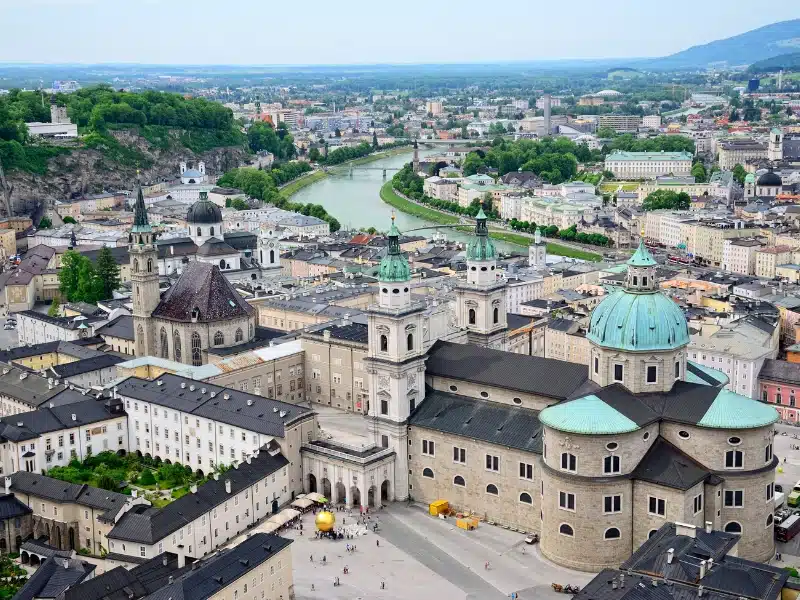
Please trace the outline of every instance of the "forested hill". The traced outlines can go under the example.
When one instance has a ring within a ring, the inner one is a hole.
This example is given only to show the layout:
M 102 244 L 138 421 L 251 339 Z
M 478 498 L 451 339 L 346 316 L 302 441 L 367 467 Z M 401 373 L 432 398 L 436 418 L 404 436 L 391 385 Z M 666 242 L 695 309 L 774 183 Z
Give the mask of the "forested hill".
M 175 176 L 180 161 L 204 160 L 210 172 L 221 173 L 240 165 L 247 151 L 246 139 L 230 110 L 220 104 L 200 98 L 186 98 L 178 94 L 149 91 L 140 93 L 122 92 L 101 86 L 83 89 L 73 94 L 59 94 L 54 97 L 55 103 L 66 107 L 70 120 L 78 125 L 80 138 L 76 140 L 38 140 L 29 136 L 25 123 L 33 121 L 50 121 L 49 99 L 36 92 L 14 91 L 0 98 L 0 156 L 8 178 L 15 186 L 14 198 L 23 201 L 34 197 L 59 199 L 82 193 L 92 193 L 110 189 L 130 189 L 138 168 L 146 182 Z

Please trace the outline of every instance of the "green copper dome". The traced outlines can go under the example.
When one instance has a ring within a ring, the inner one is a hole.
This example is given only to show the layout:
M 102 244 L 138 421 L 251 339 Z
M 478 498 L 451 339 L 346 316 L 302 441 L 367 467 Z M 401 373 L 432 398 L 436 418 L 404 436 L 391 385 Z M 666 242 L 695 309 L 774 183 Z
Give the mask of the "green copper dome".
M 481 207 L 476 217 L 476 223 L 475 234 L 468 243 L 467 247 L 466 256 L 467 260 L 476 261 L 495 260 L 497 255 L 495 247 L 488 234 L 487 218 Z
M 656 266 L 657 263 L 645 246 L 642 238 L 637 249 L 630 259 L 627 262 L 628 265 L 636 267 L 645 267 Z
M 701 427 L 720 429 L 742 429 L 755 428 L 769 425 L 777 421 L 779 417 L 778 412 L 768 404 L 742 396 L 731 391 L 723 389 L 719 393 L 702 418 L 697 424 Z
M 686 319 L 680 307 L 669 298 L 659 292 L 649 293 L 636 293 L 622 290 L 611 294 L 598 305 L 592 313 L 587 338 L 594 344 L 608 348 L 632 351 L 663 350 L 676 349 L 689 344 L 689 334 Z
M 546 426 L 559 431 L 580 434 L 606 435 L 627 433 L 635 431 L 640 428 L 636 423 L 612 407 L 595 395 L 591 394 L 572 401 L 554 405 L 546 408 L 540 412 L 539 419 Z
M 392 220 L 392 224 L 388 234 L 389 244 L 387 254 L 381 261 L 378 272 L 378 277 L 379 281 L 390 282 L 396 282 L 409 281 L 411 277 L 411 271 L 407 259 L 400 249 L 399 239 L 400 233 L 395 224 L 393 215 Z

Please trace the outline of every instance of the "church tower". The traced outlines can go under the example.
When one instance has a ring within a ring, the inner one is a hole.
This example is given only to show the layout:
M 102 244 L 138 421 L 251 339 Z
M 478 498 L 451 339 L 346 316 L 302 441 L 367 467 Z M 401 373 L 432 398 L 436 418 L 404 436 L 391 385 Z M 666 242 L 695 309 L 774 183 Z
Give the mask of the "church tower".
M 132 291 L 133 319 L 136 356 L 156 355 L 155 339 L 150 317 L 160 300 L 156 240 L 156 234 L 149 223 L 141 186 L 137 184 L 137 197 L 134 209 L 134 223 L 130 233 L 128 247 L 130 259 Z
M 413 145 L 413 159 L 412 166 L 414 174 L 418 173 L 420 168 L 418 148 L 418 144 L 416 138 L 415 139 Z
M 365 361 L 369 377 L 369 402 L 368 413 L 372 420 L 375 445 L 396 451 L 394 485 L 389 497 L 395 500 L 402 500 L 408 497 L 408 419 L 414 408 L 422 402 L 425 396 L 423 335 L 422 324 L 425 305 L 421 302 L 412 301 L 410 288 L 411 272 L 407 259 L 400 250 L 399 233 L 393 221 L 388 237 L 389 243 L 387 255 L 381 261 L 378 276 L 379 284 L 378 303 L 368 308 L 368 356 Z
M 546 267 L 546 243 L 542 241 L 540 228 L 535 230 L 534 237 L 534 242 L 529 247 L 528 266 L 537 269 L 541 269 Z
M 496 261 L 496 249 L 488 234 L 487 217 L 481 208 L 476 217 L 475 234 L 469 242 L 466 250 L 467 272 L 466 282 L 459 282 L 455 287 L 457 303 L 457 320 L 460 327 L 468 331 L 468 343 L 502 350 L 506 349 L 507 335 L 507 316 L 505 306 L 506 282 L 498 276 Z
M 783 139 L 783 135 L 782 130 L 776 127 L 771 130 L 768 145 L 768 160 L 773 161 L 780 161 L 783 157 L 783 149 L 782 145 Z
M 280 253 L 280 249 L 277 238 L 274 234 L 272 230 L 261 230 L 258 239 L 258 252 L 257 259 L 262 271 L 277 270 L 281 268 Z

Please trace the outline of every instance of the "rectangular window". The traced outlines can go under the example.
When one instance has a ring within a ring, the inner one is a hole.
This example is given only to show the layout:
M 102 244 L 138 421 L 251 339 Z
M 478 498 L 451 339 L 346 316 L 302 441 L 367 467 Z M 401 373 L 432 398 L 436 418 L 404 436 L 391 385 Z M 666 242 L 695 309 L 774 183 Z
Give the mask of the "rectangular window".
M 597 373 L 599 372 L 599 359 L 600 358 L 596 357 L 594 359 L 594 372 Z
M 486 469 L 497 472 L 499 471 L 499 457 L 487 454 L 485 458 L 486 458 L 485 465 L 486 463 Z
M 703 494 L 699 494 L 694 497 L 693 502 L 693 509 L 694 514 L 701 512 L 703 508 Z
M 576 471 L 576 456 L 569 453 L 561 453 L 561 469 L 564 470 L 574 472 Z
M 773 499 L 774 495 L 774 483 L 770 482 L 772 483 L 767 484 L 766 487 L 766 501 L 769 501 Z
M 603 469 L 605 474 L 611 474 L 620 473 L 621 468 L 620 463 L 620 457 L 615 455 L 614 455 L 604 457 Z
M 466 450 L 463 448 L 453 447 L 453 461 L 458 463 L 465 464 L 466 460 Z
M 646 377 L 647 383 L 656 383 L 657 379 L 657 367 L 652 365 L 647 366 L 647 372 Z
M 738 450 L 730 450 L 726 451 L 725 458 L 725 467 L 729 469 L 738 469 L 743 468 L 743 452 Z
M 435 456 L 435 446 L 434 441 L 422 440 L 422 455 Z
M 533 465 L 531 464 L 520 462 L 519 465 L 519 477 L 522 479 L 533 480 Z
M 605 514 L 617 513 L 621 513 L 621 495 L 609 495 L 604 497 L 603 510 Z
M 622 382 L 623 380 L 623 365 L 619 364 L 614 364 L 614 381 L 617 382 Z
M 724 507 L 743 507 L 743 490 L 725 490 L 724 495 Z
M 648 512 L 651 514 L 661 516 L 665 516 L 666 512 L 666 500 L 659 498 L 650 496 L 648 504 Z
M 561 509 L 573 511 L 575 510 L 575 494 L 561 491 L 559 491 L 559 508 Z
M 773 446 L 770 442 L 765 448 L 765 463 L 772 461 L 773 457 Z
M 384 399 L 382 399 L 380 403 L 380 408 L 382 416 L 383 415 L 388 415 L 388 401 Z

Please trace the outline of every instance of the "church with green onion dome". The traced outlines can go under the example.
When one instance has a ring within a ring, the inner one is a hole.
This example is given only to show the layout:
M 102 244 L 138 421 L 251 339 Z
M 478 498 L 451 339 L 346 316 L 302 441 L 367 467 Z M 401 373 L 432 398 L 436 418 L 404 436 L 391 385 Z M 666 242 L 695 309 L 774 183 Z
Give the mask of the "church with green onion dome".
M 702 529 L 709 527 L 739 536 L 738 556 L 765 562 L 774 555 L 773 504 L 776 458 L 773 453 L 773 427 L 779 416 L 773 407 L 723 388 L 729 383 L 725 374 L 693 363 L 686 358 L 690 332 L 682 309 L 659 289 L 658 265 L 642 242 L 627 264 L 627 278 L 623 288 L 607 296 L 592 312 L 586 336 L 590 344 L 589 380 L 568 399 L 544 408 L 538 415 L 542 427 L 541 488 L 541 551 L 548 559 L 573 568 L 594 571 L 621 564 L 666 522 L 681 522 Z

